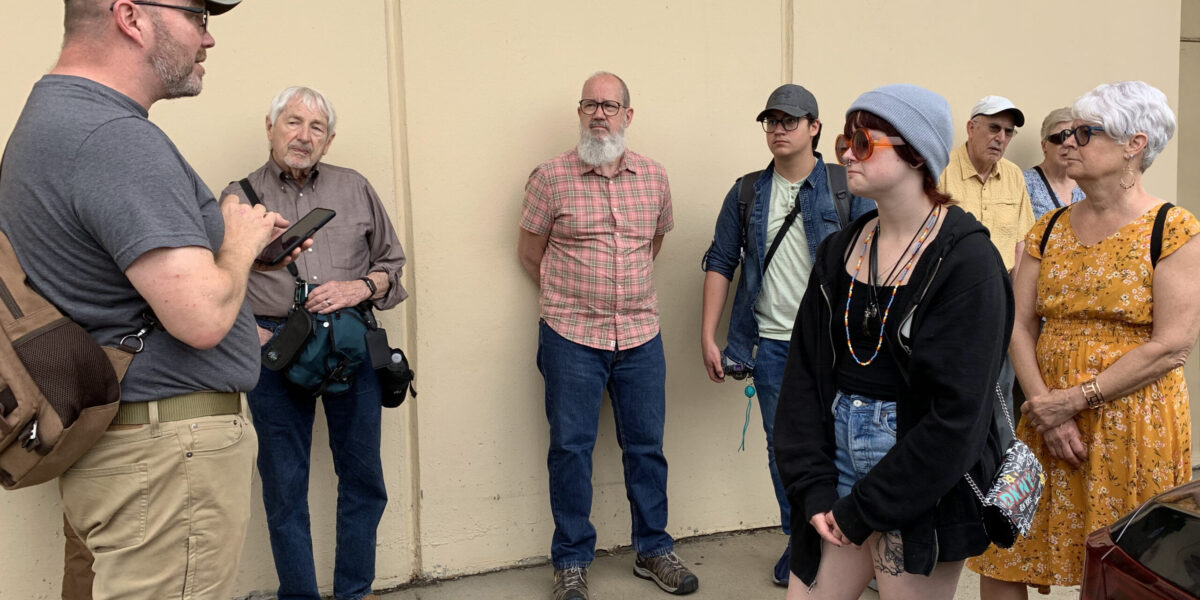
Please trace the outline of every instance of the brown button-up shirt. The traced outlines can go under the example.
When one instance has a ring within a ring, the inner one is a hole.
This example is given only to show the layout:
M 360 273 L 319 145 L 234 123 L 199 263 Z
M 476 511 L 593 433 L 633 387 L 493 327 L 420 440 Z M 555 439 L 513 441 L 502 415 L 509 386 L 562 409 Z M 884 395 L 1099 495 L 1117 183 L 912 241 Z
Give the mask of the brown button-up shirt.
M 263 204 L 293 223 L 314 208 L 321 207 L 336 210 L 336 216 L 313 236 L 314 244 L 296 260 L 300 277 L 314 287 L 325 282 L 354 280 L 373 272 L 385 272 L 391 285 L 384 296 L 373 301 L 374 308 L 382 310 L 393 307 L 408 296 L 401 283 L 402 268 L 406 261 L 401 245 L 377 194 L 365 177 L 351 169 L 319 163 L 302 186 L 282 170 L 271 158 L 265 165 L 248 175 L 249 182 Z M 255 315 L 277 317 L 286 316 L 293 302 L 294 280 L 286 268 L 269 272 L 254 271 L 249 279 L 247 293 Z M 224 190 L 221 198 L 233 193 L 244 203 L 250 203 L 236 180 Z

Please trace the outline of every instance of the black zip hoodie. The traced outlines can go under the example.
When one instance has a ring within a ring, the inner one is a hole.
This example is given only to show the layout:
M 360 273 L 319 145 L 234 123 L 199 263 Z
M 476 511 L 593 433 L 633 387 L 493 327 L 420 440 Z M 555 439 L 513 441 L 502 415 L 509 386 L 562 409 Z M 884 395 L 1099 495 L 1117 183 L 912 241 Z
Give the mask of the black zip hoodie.
M 897 443 L 845 498 L 838 498 L 832 413 L 838 344 L 846 343 L 841 321 L 845 290 L 838 288 L 838 278 L 859 233 L 878 212 L 872 211 L 823 241 L 796 319 L 777 411 L 774 439 L 778 467 L 792 507 L 792 571 L 809 586 L 814 585 L 820 558 L 820 537 L 809 523 L 810 516 L 832 509 L 840 529 L 854 544 L 862 544 L 872 532 L 899 530 L 903 544 L 905 572 L 928 575 L 938 561 L 957 561 L 982 553 L 989 543 L 982 526 L 979 502 L 962 476 L 968 472 L 986 489 L 1000 461 L 1002 433 L 994 417 L 995 386 L 1006 352 L 1015 313 L 1010 279 L 985 227 L 964 210 L 951 205 L 939 231 L 916 264 L 907 285 L 916 285 L 905 306 L 892 306 L 891 317 L 900 319 L 900 340 L 889 334 L 886 346 L 899 363 L 907 385 L 897 393 Z

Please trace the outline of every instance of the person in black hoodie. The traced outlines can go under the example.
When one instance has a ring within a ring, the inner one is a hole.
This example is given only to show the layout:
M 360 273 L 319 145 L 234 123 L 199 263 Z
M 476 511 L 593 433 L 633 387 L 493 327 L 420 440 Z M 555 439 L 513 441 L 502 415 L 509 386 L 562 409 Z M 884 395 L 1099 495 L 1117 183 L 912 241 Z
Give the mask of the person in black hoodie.
M 836 139 L 837 159 L 846 166 L 850 191 L 876 201 L 878 208 L 822 242 L 793 332 L 776 420 L 776 449 L 780 473 L 793 509 L 789 598 L 857 598 L 873 576 L 882 598 L 952 598 L 965 558 L 980 554 L 989 543 L 981 522 L 979 503 L 962 475 L 969 473 L 979 482 L 991 482 L 1006 442 L 994 417 L 997 380 L 1015 316 L 1010 280 L 985 227 L 937 190 L 937 180 L 948 159 L 954 133 L 948 103 L 939 95 L 914 85 L 896 84 L 864 93 L 848 109 L 844 134 Z

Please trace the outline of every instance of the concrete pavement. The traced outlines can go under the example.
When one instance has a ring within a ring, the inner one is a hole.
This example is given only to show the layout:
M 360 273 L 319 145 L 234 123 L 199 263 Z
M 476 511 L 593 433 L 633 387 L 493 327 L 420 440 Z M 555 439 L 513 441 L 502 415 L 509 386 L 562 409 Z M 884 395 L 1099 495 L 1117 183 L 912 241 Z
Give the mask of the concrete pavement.
M 776 530 L 757 530 L 748 532 L 709 535 L 678 541 L 676 547 L 677 553 L 700 578 L 700 589 L 687 598 L 733 600 L 781 600 L 786 593 L 770 581 L 770 570 L 786 544 L 786 537 Z M 541 566 L 516 568 L 403 588 L 380 595 L 385 600 L 461 600 L 472 599 L 503 600 L 549 600 L 553 569 L 547 564 Z M 666 600 L 673 597 L 662 592 L 651 582 L 637 578 L 632 574 L 633 554 L 628 548 L 613 553 L 599 553 L 589 572 L 590 600 Z M 978 598 L 978 578 L 965 569 L 954 600 L 974 600 Z M 1031 600 L 1076 600 L 1080 593 L 1076 588 L 1057 588 L 1048 596 L 1030 593 Z M 879 600 L 875 592 L 866 590 L 860 600 Z

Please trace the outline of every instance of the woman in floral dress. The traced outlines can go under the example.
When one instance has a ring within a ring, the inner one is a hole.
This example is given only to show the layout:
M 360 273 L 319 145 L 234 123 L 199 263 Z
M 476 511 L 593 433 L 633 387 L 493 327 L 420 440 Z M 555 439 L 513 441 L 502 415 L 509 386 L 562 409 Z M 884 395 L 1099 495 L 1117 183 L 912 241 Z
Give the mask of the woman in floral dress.
M 1163 93 L 1141 81 L 1101 85 L 1075 102 L 1071 134 L 1066 139 L 1068 173 L 1086 193 L 1087 200 L 1042 217 L 1026 237 L 1026 254 L 1013 275 L 1017 312 L 1009 353 L 1027 398 L 1017 435 L 1033 449 L 1046 469 L 1047 482 L 1031 532 L 1008 551 L 993 547 L 967 565 L 981 575 L 982 600 L 1024 599 L 1028 586 L 1078 585 L 1081 581 L 1085 538 L 1154 495 L 1191 479 L 1189 400 L 1182 367 L 1200 329 L 1200 243 L 1188 243 L 1200 230 L 1200 222 L 1183 207 L 1167 210 L 1157 265 L 1151 260 L 1152 230 L 1163 201 L 1144 191 L 1141 176 L 1174 133 L 1175 120 Z

